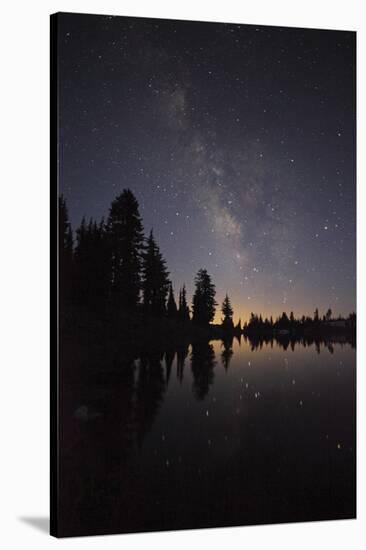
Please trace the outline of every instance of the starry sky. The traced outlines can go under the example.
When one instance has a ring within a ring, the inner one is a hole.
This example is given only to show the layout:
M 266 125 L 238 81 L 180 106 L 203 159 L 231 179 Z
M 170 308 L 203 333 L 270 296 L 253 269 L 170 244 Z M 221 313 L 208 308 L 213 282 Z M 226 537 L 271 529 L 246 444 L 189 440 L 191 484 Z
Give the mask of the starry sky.
M 213 277 L 219 303 L 228 291 L 234 307 L 234 319 L 246 320 L 252 311 L 273 316 L 293 310 L 295 315 L 312 314 L 317 306 L 322 314 L 329 306 L 337 316 L 355 310 L 356 240 L 355 33 L 350 32 L 100 16 L 60 14 L 58 31 L 59 67 L 59 191 L 65 195 L 73 229 L 78 226 L 83 216 L 96 218 L 107 217 L 112 199 L 128 186 L 138 199 L 146 235 L 152 228 L 167 263 L 176 293 L 184 282 L 191 298 L 194 274 L 204 266 Z

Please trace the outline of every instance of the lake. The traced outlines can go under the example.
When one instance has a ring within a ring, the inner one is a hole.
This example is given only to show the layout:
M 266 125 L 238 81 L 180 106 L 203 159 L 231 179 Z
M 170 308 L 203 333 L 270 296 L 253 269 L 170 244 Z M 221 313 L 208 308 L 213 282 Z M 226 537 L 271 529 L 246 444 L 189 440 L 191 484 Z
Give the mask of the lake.
M 127 363 L 115 362 L 87 371 L 88 365 L 79 366 L 84 375 L 64 386 L 61 392 L 61 459 L 60 463 L 62 528 L 70 534 L 100 534 L 108 532 L 126 532 L 349 518 L 356 515 L 356 349 L 346 343 L 280 345 L 277 341 L 251 343 L 248 339 L 203 342 L 165 353 L 141 357 Z

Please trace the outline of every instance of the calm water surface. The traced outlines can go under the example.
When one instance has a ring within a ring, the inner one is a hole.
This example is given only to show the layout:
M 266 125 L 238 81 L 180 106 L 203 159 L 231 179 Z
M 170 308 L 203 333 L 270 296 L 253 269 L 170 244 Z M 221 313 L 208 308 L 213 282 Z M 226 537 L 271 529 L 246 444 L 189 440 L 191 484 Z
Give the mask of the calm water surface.
M 349 345 L 296 346 L 285 349 L 274 342 L 253 350 L 249 342 L 235 339 L 231 342 L 214 341 L 167 353 L 139 358 L 129 364 L 90 378 L 88 386 L 75 384 L 65 389 L 64 409 L 65 419 L 61 432 L 64 450 L 61 461 L 62 501 L 64 505 L 64 529 L 72 534 L 171 529 L 344 518 L 355 517 L 355 391 L 356 379 L 355 350 Z

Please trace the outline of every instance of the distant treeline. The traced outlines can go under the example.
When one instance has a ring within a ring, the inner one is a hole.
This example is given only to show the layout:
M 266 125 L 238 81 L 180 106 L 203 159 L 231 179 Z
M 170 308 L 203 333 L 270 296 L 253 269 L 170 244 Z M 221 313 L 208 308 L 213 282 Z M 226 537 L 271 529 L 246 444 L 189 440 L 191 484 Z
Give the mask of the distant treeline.
M 268 318 L 263 319 L 262 315 L 251 313 L 249 322 L 244 324 L 243 330 L 245 334 L 276 333 L 287 333 L 310 332 L 346 330 L 355 330 L 356 326 L 356 314 L 353 312 L 346 318 L 340 316 L 336 318 L 333 317 L 331 308 L 321 317 L 317 308 L 312 317 L 303 315 L 301 318 L 295 318 L 293 311 L 289 316 L 284 312 L 274 320 L 272 316 Z

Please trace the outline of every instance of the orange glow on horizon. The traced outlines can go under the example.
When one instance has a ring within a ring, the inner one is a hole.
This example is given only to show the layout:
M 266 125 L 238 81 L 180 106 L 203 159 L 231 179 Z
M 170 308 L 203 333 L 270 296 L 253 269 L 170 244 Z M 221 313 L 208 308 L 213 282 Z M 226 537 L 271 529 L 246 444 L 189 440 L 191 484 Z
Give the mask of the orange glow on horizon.
M 303 315 L 313 317 L 316 306 L 313 308 L 308 304 L 301 307 L 293 308 L 284 303 L 282 308 L 280 307 L 274 308 L 273 310 L 267 309 L 260 304 L 251 303 L 251 305 L 244 309 L 243 305 L 237 306 L 231 301 L 234 313 L 233 318 L 234 324 L 237 324 L 240 318 L 242 325 L 249 320 L 252 312 L 259 315 L 262 315 L 263 319 L 272 317 L 274 321 L 285 311 L 289 316 L 291 311 L 293 311 L 295 318 L 301 318 Z M 216 324 L 221 324 L 223 316 L 221 310 L 221 302 L 219 302 L 213 323 Z M 339 315 L 347 317 L 351 311 L 347 312 L 341 312 L 333 309 L 331 304 L 330 307 L 334 317 L 338 317 Z M 328 307 L 318 307 L 320 316 L 326 313 Z

